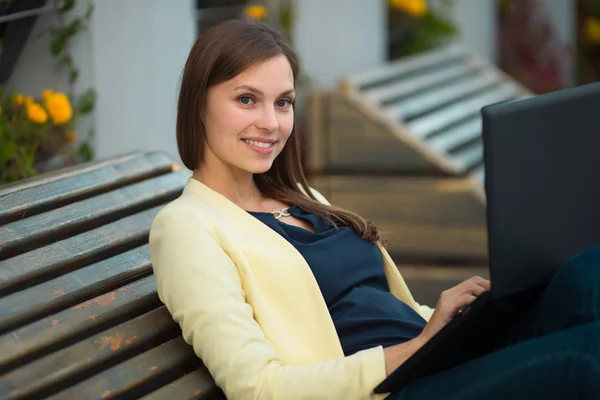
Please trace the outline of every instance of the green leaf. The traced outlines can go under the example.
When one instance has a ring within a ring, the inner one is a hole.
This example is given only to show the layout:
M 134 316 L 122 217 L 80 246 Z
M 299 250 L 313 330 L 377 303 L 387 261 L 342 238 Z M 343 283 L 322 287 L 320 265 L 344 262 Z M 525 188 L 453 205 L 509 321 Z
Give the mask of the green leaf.
M 82 143 L 79 147 L 78 152 L 80 161 L 84 162 L 91 161 L 94 157 L 94 153 L 92 145 L 92 141 L 94 136 L 94 129 L 90 128 L 88 131 L 88 135 L 86 139 Z
M 71 55 L 69 54 L 64 54 L 60 61 L 62 63 L 68 67 L 72 68 L 73 66 L 73 59 Z
M 88 7 L 85 14 L 83 18 L 86 20 L 89 20 L 91 17 L 93 13 L 94 9 L 94 7 L 93 3 L 89 3 Z
M 57 33 L 51 43 L 50 48 L 51 52 L 55 57 L 61 54 L 63 51 L 65 47 L 66 43 L 67 40 L 65 35 L 59 33 L 58 35 Z
M 61 11 L 65 12 L 68 11 L 72 10 L 75 6 L 76 5 L 76 1 L 74 0 L 63 0 Z
M 90 112 L 93 108 L 95 104 L 96 98 L 96 94 L 94 90 L 90 87 L 82 96 L 81 95 L 77 101 L 76 107 L 77 111 L 81 114 L 86 114 Z
M 80 31 L 83 27 L 82 21 L 79 19 L 75 19 L 68 25 L 66 29 L 66 33 L 69 37 L 73 36 Z
M 74 69 L 70 71 L 69 81 L 70 83 L 74 83 L 77 79 L 79 75 L 79 71 L 75 69 Z
M 16 146 L 14 142 L 7 142 L 0 151 L 0 164 L 4 164 L 4 163 L 8 162 L 14 158 L 16 151 Z
M 75 0 L 63 0 L 63 3 L 61 8 L 59 9 L 62 11 L 71 11 L 74 7 L 75 9 Z

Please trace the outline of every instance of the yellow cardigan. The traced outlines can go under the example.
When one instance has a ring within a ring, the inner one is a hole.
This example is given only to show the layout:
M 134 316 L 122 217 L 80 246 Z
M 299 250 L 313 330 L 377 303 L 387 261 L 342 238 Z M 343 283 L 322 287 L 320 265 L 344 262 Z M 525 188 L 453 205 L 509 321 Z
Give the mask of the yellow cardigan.
M 373 348 L 345 357 L 325 302 L 309 266 L 297 250 L 281 236 L 226 198 L 191 177 L 181 196 L 161 210 L 153 222 L 150 233 L 151 257 L 160 298 L 181 328 L 186 342 L 192 345 L 228 399 L 319 400 L 381 399 L 386 395 L 375 395 L 371 392 L 385 377 L 385 364 L 382 346 Z M 428 319 L 433 311 L 415 302 L 398 270 L 387 252 L 379 245 L 383 256 L 385 272 L 392 293 Z M 314 191 L 320 201 L 327 202 L 319 193 Z

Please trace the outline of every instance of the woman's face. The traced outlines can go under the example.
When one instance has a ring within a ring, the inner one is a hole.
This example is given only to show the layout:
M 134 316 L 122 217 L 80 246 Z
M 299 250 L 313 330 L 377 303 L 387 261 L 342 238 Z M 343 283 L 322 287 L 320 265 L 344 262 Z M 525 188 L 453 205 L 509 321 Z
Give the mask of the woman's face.
M 293 73 L 287 58 L 282 55 L 251 66 L 233 79 L 212 87 L 208 90 L 206 108 L 203 114 L 203 121 L 206 132 L 206 140 L 202 165 L 210 170 L 225 168 L 236 174 L 245 172 L 253 174 L 264 173 L 270 169 L 275 159 L 282 150 L 293 129 L 294 119 L 293 103 L 295 94 Z

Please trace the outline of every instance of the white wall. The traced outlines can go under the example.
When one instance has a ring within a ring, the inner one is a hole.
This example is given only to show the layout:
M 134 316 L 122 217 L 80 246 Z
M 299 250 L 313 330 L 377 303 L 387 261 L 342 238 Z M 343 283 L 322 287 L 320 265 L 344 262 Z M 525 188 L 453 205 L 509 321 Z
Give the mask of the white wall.
M 95 9 L 89 29 L 76 37 L 72 52 L 81 74 L 78 84 L 80 91 L 93 86 L 99 95 L 92 119 L 96 133 L 95 144 L 96 158 L 103 158 L 138 150 L 163 150 L 178 160 L 175 136 L 176 102 L 179 79 L 185 61 L 196 36 L 194 0 L 94 0 Z M 30 94 L 37 94 L 43 89 L 52 87 L 64 90 L 67 82 L 61 70 L 57 69 L 48 51 L 49 40 L 47 35 L 39 36 L 39 32 L 52 22 L 53 15 L 45 15 L 37 19 L 35 28 L 6 87 Z M 78 13 L 85 9 L 86 1 L 82 1 Z M 84 132 L 85 126 L 79 129 Z
M 99 95 L 96 111 L 96 128 L 97 132 L 96 149 L 98 156 L 103 157 L 138 149 L 163 150 L 178 158 L 175 137 L 176 104 L 178 83 L 183 66 L 196 35 L 196 25 L 192 0 L 98 0 L 96 4 L 92 32 L 94 39 L 93 54 L 96 85 Z
M 387 56 L 387 42 L 386 23 L 387 19 L 386 2 L 382 0 L 295 0 L 294 46 L 301 58 L 304 71 L 312 80 L 314 84 L 325 87 L 336 85 L 342 76 L 362 71 L 384 63 Z
M 460 30 L 460 35 L 457 42 L 469 50 L 493 63 L 497 62 L 497 27 L 496 0 L 456 0 L 454 12 L 454 18 Z

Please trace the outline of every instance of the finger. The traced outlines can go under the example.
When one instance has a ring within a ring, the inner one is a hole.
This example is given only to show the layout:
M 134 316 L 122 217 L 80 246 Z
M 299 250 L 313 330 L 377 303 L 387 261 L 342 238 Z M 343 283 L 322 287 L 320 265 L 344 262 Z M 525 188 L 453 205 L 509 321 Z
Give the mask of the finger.
M 455 315 L 461 312 L 463 308 L 467 306 L 473 302 L 476 298 L 477 297 L 469 293 L 465 293 L 457 298 L 457 302 L 453 308 L 453 310 L 452 314 Z
M 458 298 L 457 307 L 457 309 L 460 309 L 472 303 L 477 297 L 472 294 L 468 293 L 465 293 Z
M 474 282 L 478 285 L 484 287 L 486 290 L 490 290 L 491 286 L 491 285 L 490 281 L 479 276 L 473 276 L 473 277 L 469 279 Z
M 472 294 L 476 296 L 480 296 L 480 295 L 488 290 L 485 287 L 481 286 L 474 282 L 470 281 L 468 285 L 465 285 L 465 292 L 468 293 Z
M 468 279 L 457 286 L 454 293 L 459 296 L 465 293 L 469 293 L 478 296 L 485 292 L 487 290 L 485 287 L 478 285 L 473 279 Z

